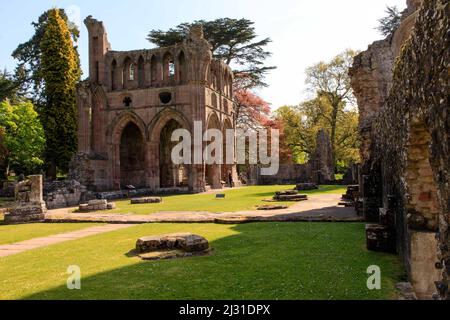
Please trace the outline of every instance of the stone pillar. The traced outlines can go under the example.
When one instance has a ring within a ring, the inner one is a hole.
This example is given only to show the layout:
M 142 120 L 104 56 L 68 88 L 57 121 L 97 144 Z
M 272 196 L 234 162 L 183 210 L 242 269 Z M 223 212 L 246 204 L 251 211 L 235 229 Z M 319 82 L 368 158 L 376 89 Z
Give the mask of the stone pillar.
M 43 179 L 42 175 L 28 176 L 28 180 L 18 183 L 15 190 L 15 204 L 11 210 L 5 214 L 5 223 L 22 223 L 40 221 L 44 220 L 46 211 L 47 211 L 45 203 L 43 200 Z
M 412 231 L 410 235 L 410 246 L 411 254 L 410 256 L 411 282 L 419 299 L 431 299 L 436 290 L 435 283 L 441 279 L 440 271 L 436 267 L 436 249 L 438 246 L 438 242 L 434 233 L 430 232 L 420 232 Z

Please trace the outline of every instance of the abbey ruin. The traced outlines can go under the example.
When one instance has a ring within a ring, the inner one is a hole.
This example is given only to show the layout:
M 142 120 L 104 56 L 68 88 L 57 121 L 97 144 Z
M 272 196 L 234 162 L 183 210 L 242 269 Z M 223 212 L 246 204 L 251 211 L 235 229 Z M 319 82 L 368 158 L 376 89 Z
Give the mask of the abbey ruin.
M 213 59 L 210 45 L 204 38 L 202 28 L 194 27 L 185 41 L 172 47 L 120 52 L 112 50 L 103 23 L 88 16 L 85 22 L 89 32 L 89 79 L 78 85 L 79 151 L 72 164 L 71 176 L 92 191 L 118 190 L 129 187 L 150 189 L 156 191 L 165 189 L 201 192 L 209 188 L 220 189 L 225 182 L 238 181 L 235 165 L 174 165 L 171 159 L 171 150 L 177 144 L 171 141 L 173 131 L 180 128 L 193 132 L 195 122 L 201 122 L 204 131 L 212 128 L 224 131 L 235 128 L 233 93 L 233 72 L 223 61 Z
M 358 100 L 360 112 L 360 133 L 362 137 L 362 166 L 360 182 L 363 212 L 367 221 L 374 224 L 366 227 L 373 238 L 372 230 L 378 229 L 375 250 L 390 251 L 400 254 L 407 269 L 410 280 L 418 297 L 426 299 L 435 298 L 449 299 L 450 255 L 449 247 L 450 185 L 450 153 L 449 74 L 450 36 L 449 29 L 450 5 L 448 0 L 408 0 L 408 9 L 404 12 L 401 25 L 392 37 L 373 43 L 368 50 L 356 57 L 351 73 L 353 87 Z

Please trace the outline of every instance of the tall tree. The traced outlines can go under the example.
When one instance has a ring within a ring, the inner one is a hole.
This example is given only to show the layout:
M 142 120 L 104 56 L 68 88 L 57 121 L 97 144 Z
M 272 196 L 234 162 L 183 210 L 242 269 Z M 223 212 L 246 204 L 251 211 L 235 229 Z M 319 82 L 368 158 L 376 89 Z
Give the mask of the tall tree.
M 383 36 L 387 37 L 393 35 L 400 25 L 401 21 L 401 14 L 399 10 L 396 6 L 387 6 L 385 12 L 386 16 L 378 20 L 379 25 L 377 29 Z
M 194 25 L 201 25 L 204 30 L 205 37 L 211 45 L 213 54 L 215 58 L 220 59 L 235 69 L 235 76 L 239 84 L 239 89 L 248 89 L 268 85 L 263 81 L 269 71 L 276 67 L 271 67 L 265 66 L 265 60 L 272 55 L 266 50 L 266 46 L 271 42 L 271 38 L 258 39 L 254 26 L 254 22 L 246 19 L 239 19 L 221 18 L 211 21 L 200 20 L 192 23 L 183 23 L 167 31 L 155 30 L 150 31 L 147 39 L 152 43 L 161 47 L 173 45 L 182 42 L 189 33 L 190 28 Z
M 44 34 L 39 49 L 41 54 L 39 72 L 44 84 L 43 96 L 45 100 L 45 105 L 41 111 L 41 118 L 45 133 L 47 143 L 45 157 L 48 168 L 48 175 L 55 180 L 58 169 L 66 173 L 70 161 L 77 148 L 76 99 L 75 101 L 76 84 L 79 80 L 80 74 L 78 55 L 73 45 L 70 31 L 66 22 L 62 17 L 58 9 L 53 9 L 48 12 L 48 16 Z
M 319 108 L 331 107 L 331 111 L 327 115 L 329 119 L 331 140 L 333 155 L 333 159 L 336 159 L 337 126 L 339 117 L 347 106 L 355 105 L 355 98 L 350 84 L 349 69 L 353 63 L 353 59 L 357 52 L 349 49 L 334 58 L 329 62 L 321 62 L 307 69 L 306 72 L 307 76 L 306 83 L 310 91 L 316 94 L 317 99 L 312 101 L 317 103 Z
M 49 19 L 49 15 L 52 10 L 48 10 L 39 17 L 37 22 L 33 22 L 32 25 L 35 31 L 34 34 L 30 40 L 19 45 L 14 51 L 12 56 L 19 61 L 16 71 L 16 77 L 23 85 L 22 89 L 29 95 L 30 95 L 35 105 L 39 108 L 40 106 L 45 104 L 45 97 L 43 97 L 43 90 L 45 85 L 41 69 L 41 60 L 42 56 L 41 49 L 41 43 L 44 36 Z M 70 23 L 66 13 L 63 9 L 58 9 L 60 16 L 69 27 L 70 34 L 74 44 L 76 43 L 79 37 L 80 33 L 77 26 L 73 23 Z M 79 67 L 80 61 L 77 50 L 77 46 L 73 45 L 76 52 L 76 58 Z

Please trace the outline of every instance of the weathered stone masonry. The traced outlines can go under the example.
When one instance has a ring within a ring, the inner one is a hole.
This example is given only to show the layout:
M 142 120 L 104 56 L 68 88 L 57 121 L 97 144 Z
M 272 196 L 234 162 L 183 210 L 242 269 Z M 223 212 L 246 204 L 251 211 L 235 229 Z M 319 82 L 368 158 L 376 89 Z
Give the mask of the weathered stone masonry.
M 364 213 L 368 221 L 380 224 L 395 244 L 396 250 L 403 258 L 411 281 L 418 296 L 422 298 L 431 298 L 432 294 L 437 292 L 441 298 L 449 298 L 450 251 L 449 247 L 450 181 L 450 103 L 449 99 L 450 7 L 448 0 L 408 1 L 408 9 L 404 15 L 402 24 L 393 37 L 375 43 L 357 57 L 351 71 L 352 83 L 357 97 L 361 115 L 360 130 L 363 141 L 361 153 L 363 159 L 360 182 L 364 204 Z
M 155 190 L 185 188 L 192 192 L 201 192 L 208 188 L 220 188 L 231 172 L 234 182 L 238 181 L 235 165 L 195 165 L 177 166 L 172 163 L 170 156 L 173 144 L 170 139 L 173 131 L 182 127 L 193 133 L 195 120 L 203 124 L 203 134 L 209 127 L 223 131 L 235 128 L 233 93 L 233 72 L 224 62 L 213 59 L 210 45 L 204 38 L 202 28 L 194 27 L 185 42 L 171 47 L 121 52 L 111 50 L 103 23 L 89 17 L 84 21 L 89 31 L 89 79 L 78 86 L 79 151 L 72 164 L 71 179 L 77 180 L 91 191 L 119 190 L 128 186 Z

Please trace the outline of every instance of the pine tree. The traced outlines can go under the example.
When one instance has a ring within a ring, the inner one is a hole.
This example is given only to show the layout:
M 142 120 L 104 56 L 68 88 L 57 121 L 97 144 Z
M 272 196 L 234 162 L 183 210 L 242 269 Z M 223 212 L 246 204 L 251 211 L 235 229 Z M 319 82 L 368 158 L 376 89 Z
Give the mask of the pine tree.
M 58 9 L 53 9 L 48 11 L 48 21 L 46 26 L 44 35 L 40 44 L 41 58 L 41 75 L 45 85 L 43 93 L 46 102 L 41 113 L 41 120 L 44 128 L 47 143 L 46 148 L 45 157 L 48 168 L 48 175 L 55 180 L 58 169 L 63 172 L 67 172 L 69 163 L 77 148 L 76 97 L 76 84 L 80 77 L 80 71 L 78 63 L 78 57 L 72 41 L 71 34 L 67 24 L 61 16 Z

